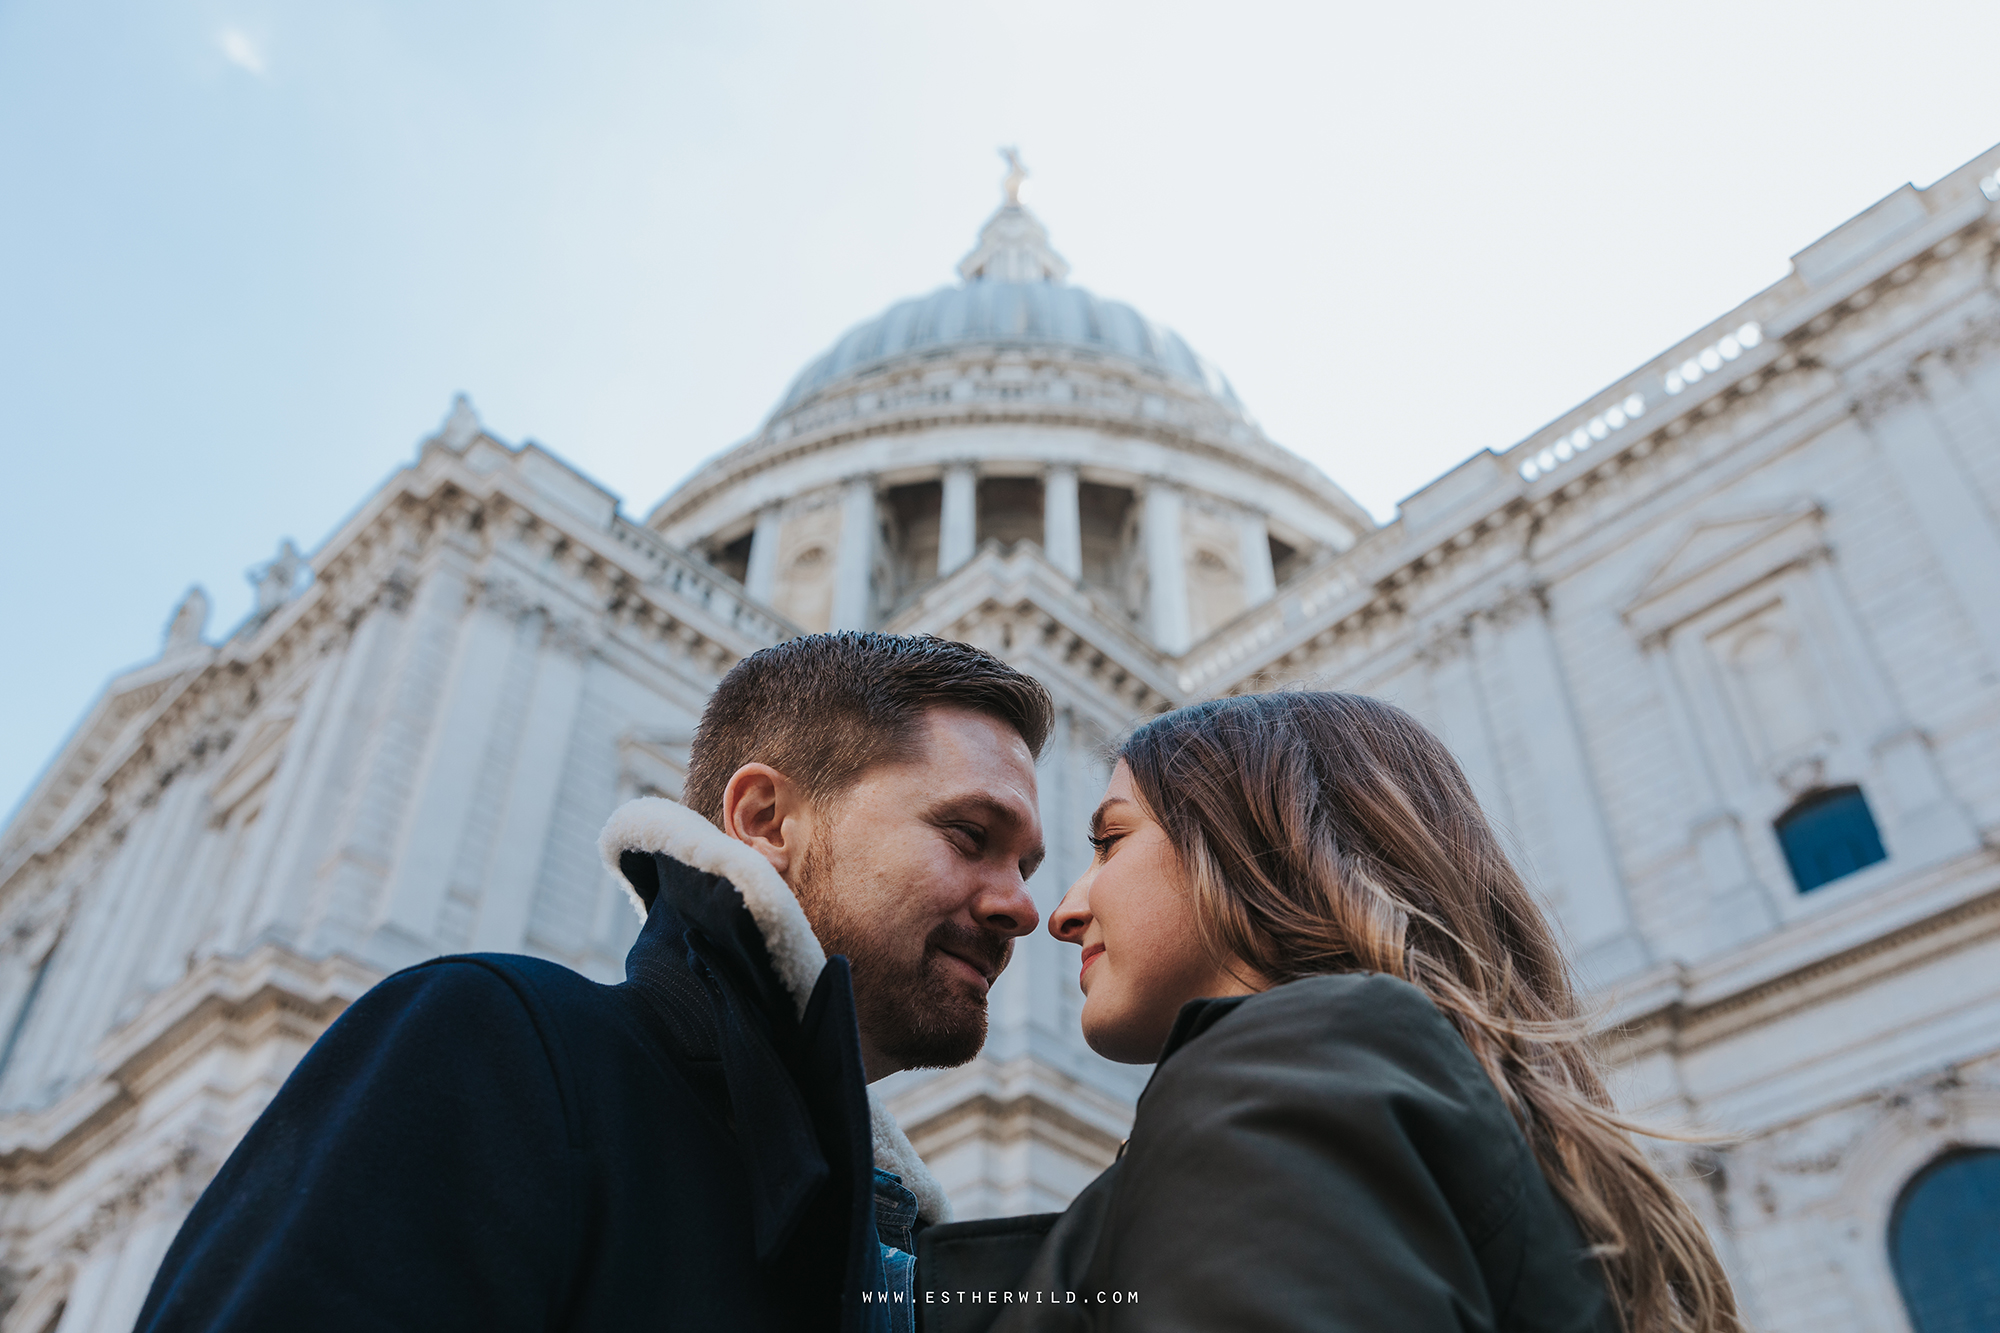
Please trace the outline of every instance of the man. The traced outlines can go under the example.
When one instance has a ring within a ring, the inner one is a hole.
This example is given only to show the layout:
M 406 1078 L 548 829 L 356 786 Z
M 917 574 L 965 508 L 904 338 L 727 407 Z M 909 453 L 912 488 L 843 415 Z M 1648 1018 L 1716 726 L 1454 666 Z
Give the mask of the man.
M 1051 702 L 1040 684 L 977 649 L 936 639 L 844 633 L 796 639 L 743 660 L 721 682 L 698 727 L 682 804 L 635 800 L 612 817 L 601 846 L 646 920 L 621 986 L 601 986 L 550 962 L 495 954 L 438 959 L 392 976 L 359 999 L 315 1044 L 202 1196 L 167 1255 L 139 1320 L 140 1330 L 852 1329 L 909 1327 L 908 1305 L 883 1307 L 877 1294 L 907 1286 L 912 1222 L 943 1218 L 942 1194 L 864 1084 L 899 1069 L 962 1064 L 983 1045 L 986 991 L 1038 916 L 1024 885 L 1043 855 L 1033 766 L 1052 722 Z

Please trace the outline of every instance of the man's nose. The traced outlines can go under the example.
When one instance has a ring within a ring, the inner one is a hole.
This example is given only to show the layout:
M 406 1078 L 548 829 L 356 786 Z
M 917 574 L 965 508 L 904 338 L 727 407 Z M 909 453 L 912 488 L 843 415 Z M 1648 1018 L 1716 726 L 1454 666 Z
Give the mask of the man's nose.
M 1008 937 L 1023 936 L 1033 931 L 1039 923 L 1040 916 L 1023 880 L 1014 875 L 1004 884 L 987 888 L 975 906 L 975 914 L 982 924 L 997 934 Z

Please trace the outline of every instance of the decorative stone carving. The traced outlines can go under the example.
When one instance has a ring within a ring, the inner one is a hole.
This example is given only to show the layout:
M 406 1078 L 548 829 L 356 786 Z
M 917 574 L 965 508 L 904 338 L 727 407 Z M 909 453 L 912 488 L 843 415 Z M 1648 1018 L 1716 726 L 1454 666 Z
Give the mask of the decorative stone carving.
M 440 443 L 456 451 L 462 451 L 480 436 L 483 430 L 479 417 L 465 394 L 461 393 L 455 396 L 452 408 L 436 437 Z
M 169 658 L 185 655 L 204 647 L 202 637 L 210 610 L 209 600 L 204 590 L 197 584 L 189 588 L 175 609 L 163 638 L 162 657 Z
M 267 617 L 290 599 L 306 566 L 304 559 L 288 537 L 280 543 L 277 555 L 270 561 L 252 568 L 247 574 L 255 590 L 255 615 L 261 618 Z

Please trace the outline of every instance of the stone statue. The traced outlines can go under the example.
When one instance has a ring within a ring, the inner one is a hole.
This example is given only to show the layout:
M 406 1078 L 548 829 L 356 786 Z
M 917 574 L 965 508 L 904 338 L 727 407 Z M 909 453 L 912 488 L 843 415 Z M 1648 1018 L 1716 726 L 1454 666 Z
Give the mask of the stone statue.
M 479 418 L 464 392 L 455 396 L 453 406 L 436 438 L 442 443 L 455 450 L 462 450 L 478 437 L 482 429 Z
M 174 611 L 163 638 L 162 657 L 173 657 L 200 647 L 211 604 L 204 591 L 198 584 L 189 588 Z
M 1022 184 L 1029 174 L 1022 162 L 1018 148 L 1009 146 L 1001 148 L 1000 153 L 1008 164 L 1009 170 L 1003 182 L 1007 206 L 1012 207 L 1020 207 L 1019 192 Z
M 277 556 L 271 561 L 252 568 L 248 575 L 256 590 L 256 616 L 267 616 L 288 600 L 306 563 L 289 538 L 281 542 Z

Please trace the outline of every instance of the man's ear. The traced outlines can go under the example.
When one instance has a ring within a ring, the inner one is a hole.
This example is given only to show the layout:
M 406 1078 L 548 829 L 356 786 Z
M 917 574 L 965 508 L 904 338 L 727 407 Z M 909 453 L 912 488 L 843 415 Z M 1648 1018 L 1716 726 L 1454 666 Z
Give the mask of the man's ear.
M 724 832 L 758 851 L 787 882 L 812 839 L 814 813 L 800 788 L 778 770 L 761 763 L 748 763 L 737 769 L 726 784 L 723 796 L 721 826 Z

